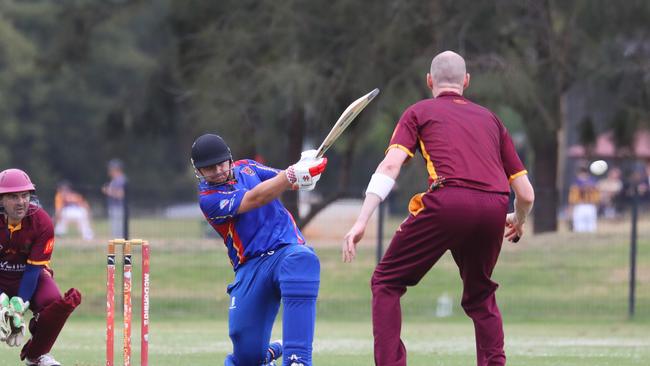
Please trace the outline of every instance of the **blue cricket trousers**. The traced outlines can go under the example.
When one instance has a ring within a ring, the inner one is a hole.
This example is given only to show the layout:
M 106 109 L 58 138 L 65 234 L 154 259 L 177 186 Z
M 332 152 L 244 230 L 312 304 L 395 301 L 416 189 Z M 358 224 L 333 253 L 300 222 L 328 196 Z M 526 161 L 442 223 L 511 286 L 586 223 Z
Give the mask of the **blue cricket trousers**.
M 233 353 L 227 356 L 225 366 L 255 366 L 264 365 L 271 361 L 268 349 L 272 328 L 282 300 L 283 307 L 283 365 L 312 366 L 311 360 L 316 314 L 316 303 L 320 279 L 320 264 L 318 258 L 312 249 L 304 245 L 287 245 L 248 261 L 236 271 L 234 282 L 227 287 L 230 296 L 229 319 L 229 332 L 233 345 Z

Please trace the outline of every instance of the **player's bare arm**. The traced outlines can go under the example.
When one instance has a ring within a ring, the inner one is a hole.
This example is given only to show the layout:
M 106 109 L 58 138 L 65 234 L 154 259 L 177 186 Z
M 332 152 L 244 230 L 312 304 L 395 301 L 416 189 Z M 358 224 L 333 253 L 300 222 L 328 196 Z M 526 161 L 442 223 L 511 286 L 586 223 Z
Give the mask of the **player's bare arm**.
M 369 184 L 363 204 L 359 215 L 355 223 L 350 230 L 345 236 L 342 251 L 342 260 L 345 262 L 351 262 L 356 255 L 356 246 L 363 236 L 368 222 L 374 211 L 390 192 L 395 181 L 399 175 L 402 166 L 409 156 L 405 151 L 395 148 L 391 148 L 387 153 L 385 157 L 378 166 Z
M 511 183 L 511 187 L 515 193 L 514 212 L 508 214 L 506 218 L 506 229 L 505 236 L 508 241 L 516 242 L 524 235 L 524 227 L 527 217 L 531 210 L 534 202 L 534 190 L 529 180 L 527 175 L 523 175 L 514 179 Z
M 267 204 L 278 197 L 287 190 L 292 189 L 293 185 L 288 181 L 285 171 L 281 171 L 275 177 L 261 183 L 251 190 L 245 193 L 245 194 L 237 212 L 240 214 L 263 206 Z
M 315 158 L 316 150 L 309 150 L 302 153 L 301 160 L 284 171 L 280 171 L 276 176 L 259 184 L 245 194 L 238 210 L 240 214 L 265 205 L 277 198 L 285 191 L 289 189 L 312 190 L 315 186 L 327 164 L 327 158 Z

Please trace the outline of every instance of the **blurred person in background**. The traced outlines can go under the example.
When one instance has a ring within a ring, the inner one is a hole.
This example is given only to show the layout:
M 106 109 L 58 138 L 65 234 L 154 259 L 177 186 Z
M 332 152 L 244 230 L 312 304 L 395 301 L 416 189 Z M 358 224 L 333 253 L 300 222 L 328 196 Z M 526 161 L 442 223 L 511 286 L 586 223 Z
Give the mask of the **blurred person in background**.
M 72 189 L 69 182 L 63 181 L 58 185 L 55 197 L 55 235 L 60 236 L 66 235 L 68 230 L 68 226 L 71 222 L 76 225 L 84 240 L 90 241 L 95 237 L 91 225 L 91 216 L 89 204 L 82 195 Z
M 621 170 L 617 167 L 611 167 L 607 173 L 606 177 L 598 181 L 596 185 L 600 198 L 600 205 L 599 210 L 604 218 L 611 219 L 617 218 L 618 214 L 617 209 L 617 202 L 623 189 L 623 182 L 621 178 Z
M 300 161 L 284 170 L 267 167 L 253 160 L 233 160 L 230 148 L 219 135 L 205 134 L 196 139 L 191 150 L 191 161 L 199 181 L 199 205 L 207 221 L 222 238 L 235 273 L 235 279 L 226 289 L 230 297 L 229 316 L 229 333 L 234 351 L 226 357 L 225 366 L 240 366 L 275 365 L 274 361 L 283 354 L 283 366 L 311 366 L 316 313 L 316 303 L 320 281 L 320 265 L 318 257 L 305 241 L 292 216 L 279 200 L 281 194 L 289 189 L 313 190 L 326 166 L 327 158 L 315 159 L 315 150 L 303 152 Z M 282 341 L 270 343 L 271 330 L 282 301 L 283 307 Z
M 110 233 L 113 238 L 125 238 L 125 201 L 127 178 L 124 172 L 122 160 L 117 159 L 111 159 L 108 163 L 107 168 L 110 181 L 102 187 L 102 192 L 107 196 L 107 204 L 110 229 Z
M 624 186 L 623 188 L 625 197 L 626 205 L 633 205 L 635 199 L 639 203 L 641 209 L 646 209 L 645 205 L 650 201 L 650 184 L 649 179 L 646 175 L 646 170 L 638 165 L 637 165 L 632 168 L 624 182 Z
M 580 166 L 577 171 L 576 176 L 570 187 L 568 200 L 569 206 L 569 210 L 572 220 L 572 230 L 575 232 L 595 232 L 597 229 L 597 217 L 598 219 L 597 205 L 600 201 L 599 192 L 597 187 L 595 178 L 590 174 L 589 169 L 585 166 Z
M 75 289 L 70 289 L 62 297 L 53 277 L 53 272 L 49 265 L 54 247 L 54 233 L 52 221 L 46 212 L 39 206 L 34 194 L 35 188 L 26 172 L 18 169 L 7 169 L 0 173 L 0 340 L 14 347 L 23 346 L 27 327 L 31 333 L 31 337 L 21 350 L 20 357 L 29 366 L 61 366 L 49 353 L 70 314 L 81 303 L 81 294 Z M 29 308 L 34 315 L 27 326 L 25 320 L 25 314 Z

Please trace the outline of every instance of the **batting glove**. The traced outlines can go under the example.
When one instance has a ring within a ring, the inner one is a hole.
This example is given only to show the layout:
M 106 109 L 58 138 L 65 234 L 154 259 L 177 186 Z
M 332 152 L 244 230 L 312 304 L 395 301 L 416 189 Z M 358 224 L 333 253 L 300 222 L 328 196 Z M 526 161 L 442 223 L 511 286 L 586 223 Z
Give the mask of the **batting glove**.
M 320 178 L 321 173 L 325 170 L 327 163 L 327 158 L 315 159 L 315 150 L 309 150 L 302 153 L 300 161 L 286 169 L 286 174 L 287 178 L 292 185 L 297 185 L 298 189 L 305 191 L 313 190 L 317 182 Z
M 3 292 L 0 296 L 0 342 L 4 342 L 11 333 L 11 310 L 9 306 L 9 297 Z

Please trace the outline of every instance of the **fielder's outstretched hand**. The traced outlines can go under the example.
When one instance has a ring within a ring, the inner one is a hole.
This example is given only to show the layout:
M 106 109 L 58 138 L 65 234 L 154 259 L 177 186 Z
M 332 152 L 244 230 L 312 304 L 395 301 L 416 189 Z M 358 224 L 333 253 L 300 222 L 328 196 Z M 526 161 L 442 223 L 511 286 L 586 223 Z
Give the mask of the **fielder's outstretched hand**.
M 286 169 L 286 176 L 290 183 L 293 184 L 295 189 L 306 191 L 313 190 L 322 173 L 325 169 L 327 164 L 327 158 L 316 159 L 316 150 L 307 150 L 301 154 L 301 158 L 298 162 Z
M 506 219 L 505 227 L 506 227 L 505 235 L 504 235 L 507 240 L 511 242 L 517 243 L 524 234 L 524 229 L 523 227 L 525 220 L 519 220 L 514 212 L 507 214 Z
M 356 255 L 356 247 L 358 243 L 362 238 L 365 232 L 366 225 L 362 223 L 356 222 L 353 226 L 345 236 L 344 241 L 342 248 L 342 258 L 343 262 L 349 263 L 353 261 Z

